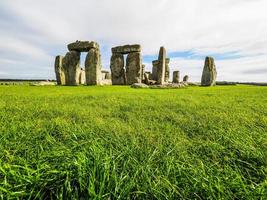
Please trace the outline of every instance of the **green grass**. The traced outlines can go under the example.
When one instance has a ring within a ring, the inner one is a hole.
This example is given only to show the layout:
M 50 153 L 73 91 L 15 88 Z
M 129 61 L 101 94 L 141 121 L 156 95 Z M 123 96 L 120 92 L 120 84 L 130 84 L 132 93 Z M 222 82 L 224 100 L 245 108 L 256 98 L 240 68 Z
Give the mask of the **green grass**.
M 132 89 L 126 86 L 92 87 L 61 87 L 53 86 L 41 87 L 19 86 L 0 86 L 0 199 L 188 199 L 267 199 L 267 87 L 241 86 L 193 87 L 182 89 Z

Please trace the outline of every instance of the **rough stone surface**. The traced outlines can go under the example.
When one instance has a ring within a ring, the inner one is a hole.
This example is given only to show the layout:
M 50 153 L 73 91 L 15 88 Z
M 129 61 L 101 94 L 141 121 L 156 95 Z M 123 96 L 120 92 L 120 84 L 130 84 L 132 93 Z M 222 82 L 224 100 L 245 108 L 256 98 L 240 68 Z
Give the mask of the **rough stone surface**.
M 145 72 L 145 65 L 143 63 L 141 71 L 141 81 L 144 81 L 145 79 L 145 74 L 144 76 Z
M 71 43 L 67 46 L 69 51 L 87 52 L 91 49 L 93 48 L 95 49 L 99 49 L 99 47 L 98 43 L 91 41 L 93 42 L 87 41 L 77 41 L 73 43 Z
M 168 89 L 183 88 L 187 86 L 187 85 L 182 83 L 178 83 L 172 84 L 174 83 L 167 83 L 169 84 L 157 85 L 153 85 L 149 86 L 149 88 L 156 89 Z
M 125 54 L 137 52 L 141 52 L 141 45 L 137 44 L 133 44 L 135 45 L 128 45 L 113 47 L 112 50 L 113 55 L 114 53 L 119 54 L 117 53 L 121 54 Z
M 130 86 L 133 88 L 149 88 L 149 86 L 145 84 L 141 83 L 135 83 Z
M 180 81 L 180 72 L 178 71 L 173 71 L 173 83 L 179 83 Z
M 55 62 L 55 71 L 57 83 L 57 85 L 65 85 L 65 74 L 63 68 L 63 56 L 58 55 L 57 57 L 56 55 Z
M 202 74 L 201 83 L 202 86 L 212 86 L 216 84 L 217 73 L 214 61 L 215 60 L 211 57 L 207 57 L 206 56 L 205 63 Z
M 100 85 L 101 83 L 102 76 L 101 75 L 101 59 L 100 50 L 98 49 L 90 49 L 86 57 L 85 63 L 86 79 L 86 84 L 89 85 Z
M 65 73 L 65 84 L 68 85 L 77 85 L 79 84 L 80 68 L 80 52 L 75 51 L 71 51 L 67 53 L 66 54 L 64 58 L 62 63 L 63 69 Z
M 188 82 L 189 78 L 188 74 L 187 76 L 186 74 L 183 78 L 183 82 Z
M 152 66 L 153 64 L 152 71 L 152 80 L 155 80 L 156 82 L 157 78 L 157 73 L 158 61 L 156 60 L 157 61 L 152 61 Z
M 148 85 L 152 85 L 156 83 L 156 81 L 155 80 L 151 80 L 149 76 L 150 76 L 151 73 L 149 72 L 150 73 L 146 73 L 148 72 L 144 73 L 144 79 L 145 77 L 144 83 Z
M 165 82 L 169 82 L 170 74 L 170 70 L 169 63 L 170 59 L 167 58 L 165 61 Z
M 140 52 L 137 52 L 133 53 L 129 53 L 126 59 L 126 84 L 131 85 L 135 83 L 141 83 L 142 61 L 141 54 Z
M 165 82 L 165 71 L 166 55 L 166 51 L 164 47 L 161 47 L 159 53 L 158 61 L 159 61 L 157 68 L 157 84 L 160 85 L 164 84 Z
M 87 82 L 85 81 L 86 79 L 85 70 L 81 68 L 80 72 L 79 83 L 83 85 Z
M 123 54 L 112 54 L 110 64 L 111 73 L 112 83 L 114 85 L 125 85 L 126 81 L 125 79 L 126 79 L 124 67 L 124 59 Z

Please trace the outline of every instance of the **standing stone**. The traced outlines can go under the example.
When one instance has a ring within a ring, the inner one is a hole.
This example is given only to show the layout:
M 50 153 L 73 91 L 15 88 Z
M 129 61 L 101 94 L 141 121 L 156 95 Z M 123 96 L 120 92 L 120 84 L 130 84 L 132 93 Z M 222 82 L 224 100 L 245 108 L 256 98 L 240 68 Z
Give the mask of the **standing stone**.
M 188 74 L 187 76 L 186 74 L 183 78 L 183 82 L 188 82 L 189 78 Z
M 85 75 L 86 77 L 85 72 L 85 70 L 81 68 L 80 72 L 79 83 L 83 85 L 84 85 L 86 81 L 85 82 L 86 78 Z
M 170 59 L 168 58 L 166 58 L 165 63 L 165 82 L 169 82 L 170 74 L 170 69 L 169 65 Z
M 142 63 L 141 53 L 139 52 L 135 52 L 133 53 L 129 53 L 126 59 L 126 84 L 131 85 L 135 83 L 141 83 L 141 79 Z
M 63 56 L 58 55 L 57 57 L 56 55 L 55 62 L 55 71 L 57 83 L 57 85 L 65 85 L 65 76 L 63 68 Z
M 65 81 L 66 85 L 77 85 L 79 84 L 80 70 L 80 52 L 75 51 L 71 51 L 67 53 L 63 59 L 62 65 L 65 73 Z
M 156 82 L 157 78 L 157 74 L 158 60 L 154 60 L 153 62 L 152 60 L 152 66 L 153 64 L 152 71 L 152 80 L 155 80 Z
M 125 85 L 126 81 L 125 83 L 126 76 L 125 78 L 124 62 L 124 59 L 123 54 L 115 53 L 113 53 L 111 57 L 110 65 L 112 82 L 113 85 Z
M 206 57 L 205 62 L 205 63 L 202 74 L 201 83 L 202 86 L 212 86 L 216 84 L 217 73 L 216 68 L 214 61 L 215 60 L 211 57 Z
M 145 65 L 143 63 L 141 73 L 141 81 L 142 83 L 145 79 L 145 74 L 144 76 L 145 72 Z
M 100 50 L 97 48 L 94 48 L 90 49 L 86 57 L 85 63 L 86 79 L 86 84 L 89 85 L 100 85 L 101 83 L 101 59 Z
M 159 53 L 158 61 L 159 61 L 157 69 L 157 84 L 161 85 L 165 83 L 165 71 L 166 55 L 166 51 L 164 47 L 161 47 Z
M 105 74 L 105 79 L 107 80 L 111 80 L 111 73 L 109 72 Z
M 180 81 L 180 72 L 178 71 L 174 71 L 173 74 L 173 83 L 179 83 Z

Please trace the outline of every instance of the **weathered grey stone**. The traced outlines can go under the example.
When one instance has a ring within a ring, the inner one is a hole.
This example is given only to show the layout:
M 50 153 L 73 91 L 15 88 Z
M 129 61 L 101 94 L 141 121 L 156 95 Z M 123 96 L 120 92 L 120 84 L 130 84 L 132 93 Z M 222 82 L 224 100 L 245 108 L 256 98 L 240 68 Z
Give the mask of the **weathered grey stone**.
M 187 86 L 186 84 L 180 83 L 166 83 L 168 84 L 158 85 L 153 85 L 149 86 L 149 88 L 154 89 L 172 89 L 183 88 Z
M 107 80 L 111 80 L 111 73 L 109 71 L 107 74 L 106 72 L 105 79 Z
M 187 75 L 186 74 L 183 78 L 183 82 L 186 82 L 187 83 L 189 79 L 189 76 Z
M 133 88 L 149 88 L 149 86 L 145 84 L 141 83 L 135 83 L 130 86 Z
M 173 71 L 173 83 L 179 83 L 180 81 L 180 72 L 178 71 Z
M 152 66 L 153 64 L 152 71 L 152 80 L 158 81 L 157 80 L 157 74 L 158 60 L 154 60 L 156 61 L 152 61 Z
M 127 55 L 126 62 L 126 84 L 131 85 L 135 83 L 141 83 L 141 79 L 142 61 L 141 54 L 140 52 L 136 52 L 134 53 L 130 53 Z
M 86 79 L 85 70 L 81 68 L 80 71 L 79 83 L 83 85 L 86 83 Z
M 159 62 L 157 68 L 157 84 L 161 85 L 165 83 L 165 71 L 166 55 L 166 51 L 164 47 L 160 47 L 159 55 L 158 60 Z
M 202 74 L 201 83 L 202 86 L 212 86 L 216 84 L 217 73 L 214 61 L 215 60 L 211 57 L 207 57 L 206 56 L 205 63 Z
M 100 50 L 98 49 L 92 49 L 94 48 L 90 49 L 86 57 L 85 63 L 86 79 L 86 84 L 89 85 L 100 85 L 101 83 L 101 59 Z
M 145 79 L 145 75 L 144 77 L 145 71 L 145 65 L 143 63 L 141 70 L 141 81 L 142 83 Z
M 55 71 L 57 83 L 57 85 L 65 85 L 65 74 L 63 68 L 63 56 L 58 55 L 57 57 L 56 55 L 55 62 Z
M 95 49 L 99 49 L 99 47 L 98 43 L 91 41 L 93 42 L 87 41 L 77 41 L 73 43 L 71 43 L 67 46 L 69 51 L 76 51 L 83 52 L 87 52 L 91 49 L 93 48 Z
M 124 59 L 123 54 L 118 54 L 114 53 L 116 54 L 112 54 L 110 64 L 111 73 L 112 83 L 114 85 L 125 85 L 126 81 L 126 77 L 124 67 Z
M 155 80 L 151 80 L 149 77 L 149 75 L 152 73 L 146 73 L 148 72 L 144 73 L 144 77 L 145 77 L 144 83 L 148 85 L 152 85 L 156 83 L 156 81 Z
M 125 54 L 137 52 L 141 52 L 141 45 L 137 44 L 133 44 L 135 45 L 128 45 L 113 47 L 112 50 L 113 55 L 114 53 L 119 54 Z
M 62 63 L 63 69 L 65 73 L 65 84 L 68 85 L 77 85 L 79 84 L 80 68 L 80 52 L 75 51 L 71 51 L 67 53 L 63 59 Z
M 168 63 L 166 58 L 165 65 L 165 80 L 164 80 L 166 83 L 169 82 L 170 75 L 170 71 L 169 62 Z

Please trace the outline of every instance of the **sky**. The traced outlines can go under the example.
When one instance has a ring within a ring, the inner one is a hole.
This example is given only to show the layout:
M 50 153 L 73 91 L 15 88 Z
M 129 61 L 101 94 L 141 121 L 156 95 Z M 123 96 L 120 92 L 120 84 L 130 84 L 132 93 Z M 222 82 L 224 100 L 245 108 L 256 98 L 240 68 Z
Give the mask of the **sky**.
M 218 80 L 267 82 L 267 0 L 261 0 L 123 0 L 81 0 L 77 1 L 69 0 L 0 0 L 0 78 L 34 78 L 55 79 L 54 68 L 55 55 L 65 55 L 67 51 L 67 44 L 79 40 L 97 41 L 100 45 L 101 49 L 103 69 L 109 69 L 111 52 L 111 47 L 128 44 L 141 44 L 142 50 L 143 62 L 146 66 L 146 71 L 151 71 L 152 61 L 157 59 L 160 46 L 165 46 L 168 55 L 171 59 L 170 64 L 171 71 L 179 70 L 182 76 L 189 75 L 191 81 L 200 81 L 205 57 L 214 56 L 218 75 Z M 85 52 L 81 58 L 81 65 L 84 64 Z

